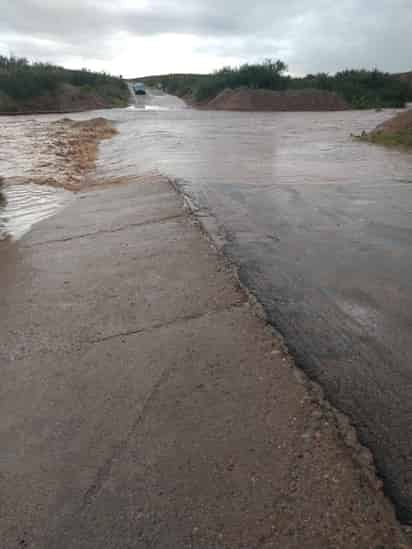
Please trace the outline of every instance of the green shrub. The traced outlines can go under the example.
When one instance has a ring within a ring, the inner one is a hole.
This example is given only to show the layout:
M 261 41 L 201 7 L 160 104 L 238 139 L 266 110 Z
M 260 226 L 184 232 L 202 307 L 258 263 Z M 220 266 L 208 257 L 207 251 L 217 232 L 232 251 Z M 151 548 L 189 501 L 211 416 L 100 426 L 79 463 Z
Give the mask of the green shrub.
M 115 99 L 127 103 L 129 96 L 129 92 L 126 84 L 123 80 L 111 76 L 105 73 L 96 73 L 86 69 L 78 70 L 71 70 L 45 63 L 29 63 L 27 59 L 11 57 L 0 56 L 0 94 L 9 98 L 15 105 L 24 103 L 40 96 L 49 95 L 55 96 L 59 94 L 65 84 L 77 87 L 82 95 L 97 94 L 110 102 Z
M 310 74 L 302 78 L 293 78 L 284 74 L 288 67 L 281 61 L 268 59 L 262 63 L 254 64 L 244 64 L 238 67 L 227 67 L 208 75 L 167 75 L 145 79 L 148 86 L 160 86 L 169 93 L 181 96 L 191 94 L 196 101 L 203 102 L 214 97 L 226 88 L 234 88 L 245 87 L 256 89 L 284 90 L 289 89 L 300 90 L 309 88 L 335 92 L 345 99 L 350 106 L 357 109 L 378 108 L 402 108 L 407 100 L 412 100 L 412 86 L 409 82 L 403 81 L 397 76 L 375 70 L 345 70 L 332 75 L 326 73 Z
M 375 69 L 371 71 L 365 70 L 347 70 L 339 72 L 334 75 L 329 75 L 325 73 L 321 73 L 316 75 L 309 75 L 303 78 L 297 79 L 291 79 L 290 86 L 296 89 L 311 87 L 335 92 L 342 96 L 352 108 L 360 109 L 381 108 L 400 108 L 404 107 L 410 93 L 409 86 L 398 77 L 388 73 L 384 73 Z
M 0 112 L 12 112 L 16 111 L 17 107 L 17 105 L 15 101 L 8 96 L 3 93 L 0 92 Z

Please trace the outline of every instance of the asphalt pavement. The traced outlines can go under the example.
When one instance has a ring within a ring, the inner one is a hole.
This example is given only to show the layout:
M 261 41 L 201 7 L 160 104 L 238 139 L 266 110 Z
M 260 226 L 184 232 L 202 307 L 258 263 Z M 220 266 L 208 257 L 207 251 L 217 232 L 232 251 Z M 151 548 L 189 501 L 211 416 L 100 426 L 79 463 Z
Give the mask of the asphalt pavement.
M 364 182 L 355 180 L 351 183 L 309 183 L 302 185 L 279 185 L 255 186 L 233 182 L 225 185 L 210 184 L 207 189 L 209 206 L 226 241 L 225 252 L 238 264 L 242 281 L 257 297 L 263 305 L 272 324 L 281 332 L 297 362 L 310 376 L 322 385 L 329 400 L 351 418 L 363 443 L 371 449 L 387 492 L 396 503 L 398 515 L 403 522 L 412 523 L 412 372 L 411 362 L 412 342 L 412 228 L 411 224 L 412 198 L 409 181 Z

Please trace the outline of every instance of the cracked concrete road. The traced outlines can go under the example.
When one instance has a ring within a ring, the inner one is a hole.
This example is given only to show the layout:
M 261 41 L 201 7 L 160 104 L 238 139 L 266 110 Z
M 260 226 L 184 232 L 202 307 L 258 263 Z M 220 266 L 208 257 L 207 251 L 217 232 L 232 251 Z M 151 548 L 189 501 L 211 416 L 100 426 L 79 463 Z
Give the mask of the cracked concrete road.
M 145 184 L 119 186 L 82 194 L 60 214 L 39 224 L 20 242 L 0 249 L 0 349 L 1 371 L 0 402 L 0 547 L 5 548 L 67 549 L 196 548 L 397 548 L 406 546 L 392 509 L 367 464 L 368 454 L 354 443 L 349 430 L 345 435 L 352 447 L 345 445 L 332 413 L 305 384 L 263 320 L 259 319 L 225 261 L 219 257 L 182 207 L 181 201 L 167 181 L 161 179 Z

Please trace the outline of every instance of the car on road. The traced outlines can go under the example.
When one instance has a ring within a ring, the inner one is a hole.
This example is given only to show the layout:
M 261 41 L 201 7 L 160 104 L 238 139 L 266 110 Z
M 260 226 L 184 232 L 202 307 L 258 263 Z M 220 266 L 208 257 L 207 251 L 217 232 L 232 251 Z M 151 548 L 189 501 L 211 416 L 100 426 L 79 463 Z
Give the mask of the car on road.
M 145 95 L 146 93 L 146 91 L 144 83 L 140 82 L 136 82 L 133 86 L 134 92 L 136 95 Z

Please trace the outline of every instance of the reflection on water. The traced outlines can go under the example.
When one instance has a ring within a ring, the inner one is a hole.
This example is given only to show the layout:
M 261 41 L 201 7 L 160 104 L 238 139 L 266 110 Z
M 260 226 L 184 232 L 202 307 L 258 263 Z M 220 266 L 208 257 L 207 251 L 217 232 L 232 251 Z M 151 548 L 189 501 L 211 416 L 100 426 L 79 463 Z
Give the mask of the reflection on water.
M 395 149 L 388 149 L 354 141 L 350 135 L 370 130 L 397 112 L 392 110 L 376 111 L 251 113 L 239 112 L 214 112 L 172 108 L 164 111 L 131 109 L 122 111 L 105 112 L 104 116 L 115 121 L 120 133 L 115 139 L 101 144 L 97 168 L 98 175 L 105 176 L 121 175 L 125 176 L 157 171 L 168 176 L 185 180 L 194 194 L 206 194 L 210 185 L 244 185 L 256 190 L 272 185 L 349 184 L 360 182 L 376 185 L 390 181 L 401 182 L 411 173 L 412 155 Z
M 20 239 L 36 223 L 54 214 L 69 200 L 71 195 L 65 190 L 31 184 L 22 184 L 20 185 L 12 185 L 4 188 L 0 194 L 0 240 L 13 239 Z

